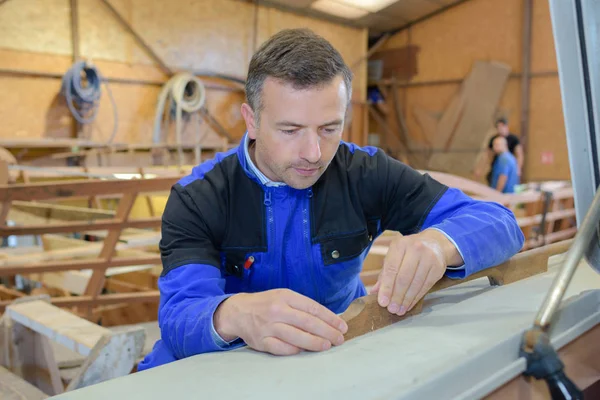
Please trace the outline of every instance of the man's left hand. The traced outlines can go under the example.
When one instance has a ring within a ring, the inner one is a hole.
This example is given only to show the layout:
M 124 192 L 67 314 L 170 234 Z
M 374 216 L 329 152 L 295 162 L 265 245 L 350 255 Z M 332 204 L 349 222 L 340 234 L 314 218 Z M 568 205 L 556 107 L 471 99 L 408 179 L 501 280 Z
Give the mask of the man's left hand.
M 433 229 L 429 229 L 417 234 L 406 236 L 398 236 L 391 242 L 380 276 L 371 293 L 378 293 L 378 303 L 383 307 L 387 307 L 388 311 L 394 314 L 403 315 L 413 307 L 433 286 L 444 274 L 448 265 L 462 265 L 463 261 L 457 249 L 443 233 Z

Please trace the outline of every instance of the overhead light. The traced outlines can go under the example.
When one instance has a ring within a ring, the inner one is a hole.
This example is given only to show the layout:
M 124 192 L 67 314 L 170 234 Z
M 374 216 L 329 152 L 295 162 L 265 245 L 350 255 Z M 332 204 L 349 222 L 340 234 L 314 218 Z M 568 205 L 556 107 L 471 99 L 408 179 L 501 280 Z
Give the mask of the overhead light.
M 336 2 L 366 10 L 370 12 L 377 12 L 390 5 L 398 1 L 396 0 L 334 0 Z
M 311 8 L 332 15 L 348 19 L 356 19 L 369 14 L 368 10 L 345 4 L 340 1 L 328 0 L 319 0 L 311 4 Z

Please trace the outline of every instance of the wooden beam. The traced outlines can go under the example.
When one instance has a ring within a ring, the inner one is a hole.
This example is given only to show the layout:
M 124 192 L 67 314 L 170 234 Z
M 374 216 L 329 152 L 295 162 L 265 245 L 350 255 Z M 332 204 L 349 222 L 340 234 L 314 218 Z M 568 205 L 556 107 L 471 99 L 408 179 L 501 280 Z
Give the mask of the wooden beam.
M 0 365 L 0 383 L 0 399 L 8 399 L 39 400 L 43 400 L 48 398 L 47 394 L 43 392 L 33 385 Z M 3 3 L 0 0 L 0 5 Z
M 157 289 L 153 291 L 130 293 L 124 293 L 101 295 L 94 299 L 92 296 L 53 297 L 49 299 L 50 303 L 59 307 L 93 306 L 114 304 L 125 303 L 129 304 L 158 302 L 160 298 L 160 293 Z M 5 308 L 11 305 L 13 301 L 0 301 L 0 312 L 4 312 Z
M 48 302 L 40 300 L 34 300 L 15 304 L 8 306 L 5 313 L 14 321 L 39 333 L 49 337 L 64 346 L 86 357 L 102 336 L 112 334 L 109 330 L 50 304 Z
M 124 195 L 120 202 L 116 215 L 117 219 L 121 221 L 121 224 L 114 227 L 105 239 L 99 258 L 109 261 L 111 260 L 115 252 L 115 248 L 118 240 L 124 227 L 123 224 L 126 223 L 129 215 L 137 197 L 137 193 Z M 86 288 L 85 294 L 90 295 L 94 297 L 100 294 L 104 284 L 106 268 L 105 270 L 95 269 Z
M 120 180 L 109 181 L 103 180 L 89 180 L 83 181 L 79 180 L 51 183 L 38 183 L 24 184 L 4 185 L 0 186 L 0 201 L 4 202 L 18 200 L 30 201 L 33 200 L 44 200 L 64 198 L 76 196 L 89 196 L 115 193 L 128 194 L 142 192 L 161 192 L 169 191 L 172 186 L 181 178 L 179 177 L 159 177 L 154 179 Z
M 143 265 L 158 265 L 162 262 L 159 254 L 150 256 L 142 257 L 119 257 L 113 258 L 109 261 L 102 259 L 66 260 L 62 260 L 27 264 L 13 265 L 8 265 L 0 266 L 0 276 L 8 276 L 18 274 L 24 274 L 50 272 L 89 269 L 95 270 L 116 267 Z
M 108 219 L 116 217 L 114 211 L 64 205 L 25 201 L 14 201 L 12 204 L 12 209 L 15 209 L 29 213 L 48 219 L 72 221 L 90 220 L 97 219 Z
M 17 290 L 10 288 L 9 288 L 4 285 L 0 284 L 0 299 L 3 300 L 12 300 L 26 296 L 25 295 L 25 294 Z
M 168 77 L 174 75 L 173 70 L 166 65 L 166 64 L 149 45 L 132 27 L 120 14 L 107 0 L 101 0 L 110 11 L 115 18 L 121 25 L 128 32 L 135 38 L 137 42 L 146 52 L 159 66 Z
M 532 26 L 533 8 L 533 4 L 532 0 L 523 0 L 522 48 L 521 94 L 521 130 L 520 134 L 521 138 L 521 145 L 525 151 L 527 147 L 527 142 L 529 123 L 530 89 L 531 59 Z
M 150 217 L 122 222 L 117 219 L 108 219 L 101 221 L 87 221 L 64 223 L 59 223 L 50 225 L 46 224 L 26 226 L 8 226 L 0 227 L 0 237 L 15 235 L 32 235 L 47 234 L 81 232 L 96 230 L 109 230 L 118 226 L 125 228 L 136 228 L 140 229 L 155 228 L 161 226 L 161 217 Z

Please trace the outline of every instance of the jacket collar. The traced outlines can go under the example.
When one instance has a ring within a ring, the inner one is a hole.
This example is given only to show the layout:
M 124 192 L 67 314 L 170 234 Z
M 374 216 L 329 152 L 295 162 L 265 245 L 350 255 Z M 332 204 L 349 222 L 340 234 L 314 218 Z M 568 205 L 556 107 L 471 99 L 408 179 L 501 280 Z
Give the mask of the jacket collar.
M 275 182 L 266 177 L 257 167 L 252 160 L 249 151 L 250 139 L 247 131 L 239 144 L 237 153 L 240 164 L 248 176 L 255 181 L 263 186 L 272 187 L 286 187 L 287 185 L 282 182 Z

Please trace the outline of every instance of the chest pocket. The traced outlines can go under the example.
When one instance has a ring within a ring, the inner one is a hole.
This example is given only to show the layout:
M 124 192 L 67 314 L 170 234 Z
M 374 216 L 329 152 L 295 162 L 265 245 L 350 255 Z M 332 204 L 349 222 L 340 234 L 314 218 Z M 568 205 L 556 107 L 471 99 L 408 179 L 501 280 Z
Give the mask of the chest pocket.
M 226 280 L 226 292 L 238 292 L 247 290 L 249 286 L 250 271 L 244 267 L 247 260 L 247 256 L 248 252 L 244 250 L 232 249 L 223 249 L 221 253 L 221 270 Z
M 321 255 L 325 266 L 334 264 L 350 260 L 360 255 L 365 250 L 372 240 L 373 236 L 369 232 L 367 228 L 358 232 L 343 234 L 321 240 Z

